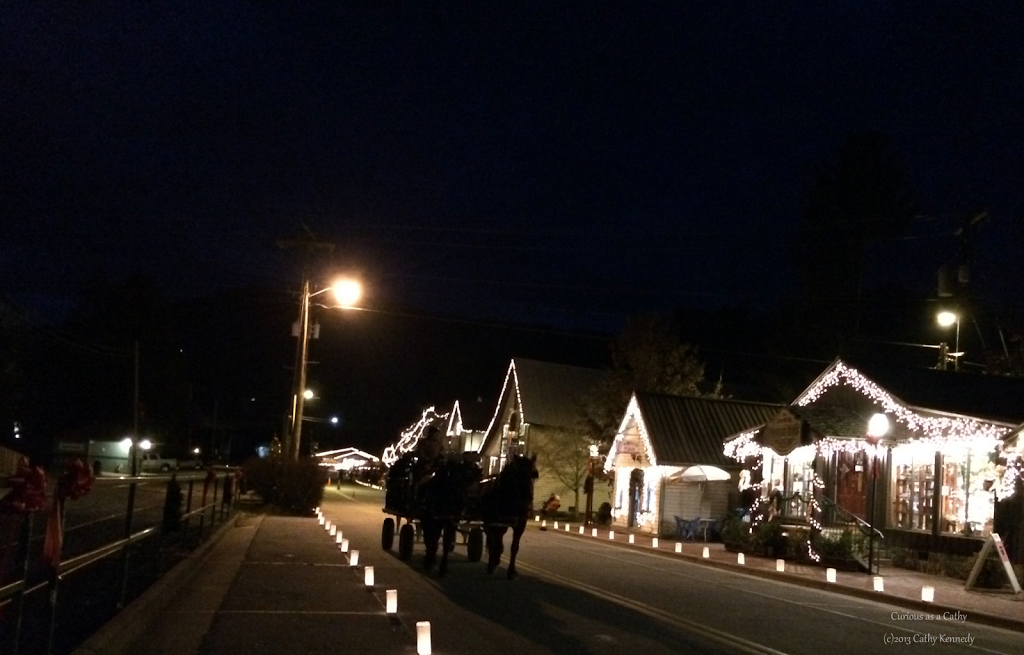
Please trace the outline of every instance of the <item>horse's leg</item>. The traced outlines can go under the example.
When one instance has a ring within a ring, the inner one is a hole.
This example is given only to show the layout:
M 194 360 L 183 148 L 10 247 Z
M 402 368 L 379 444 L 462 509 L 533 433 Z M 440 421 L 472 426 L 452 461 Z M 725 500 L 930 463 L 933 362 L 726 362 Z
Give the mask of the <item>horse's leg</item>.
M 445 523 L 441 539 L 442 543 L 442 550 L 441 559 L 439 567 L 439 577 L 445 577 L 448 569 L 448 556 L 453 547 L 456 526 L 454 522 L 449 521 Z
M 503 538 L 506 528 L 502 526 L 489 526 L 486 528 L 488 549 L 488 561 L 487 572 L 492 573 L 497 567 L 500 561 L 503 550 Z
M 526 520 L 522 519 L 515 522 L 512 528 L 512 540 L 510 548 L 510 559 L 507 574 L 508 579 L 513 579 L 518 576 L 515 566 L 516 557 L 519 550 L 520 538 L 525 530 Z
M 436 557 L 439 533 L 440 529 L 439 524 L 432 519 L 426 519 L 421 521 L 425 549 L 424 570 L 428 571 L 432 570 Z

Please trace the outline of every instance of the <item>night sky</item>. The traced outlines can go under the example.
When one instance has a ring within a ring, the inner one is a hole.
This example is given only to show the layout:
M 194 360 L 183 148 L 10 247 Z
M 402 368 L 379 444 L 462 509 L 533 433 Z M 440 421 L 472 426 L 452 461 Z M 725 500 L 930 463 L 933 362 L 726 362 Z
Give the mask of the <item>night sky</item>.
M 793 297 L 795 283 L 786 248 L 814 169 L 849 134 L 880 130 L 907 162 L 919 212 L 907 236 L 873 250 L 872 284 L 893 280 L 920 295 L 934 294 L 935 270 L 957 252 L 952 230 L 966 215 L 984 210 L 990 215 L 974 241 L 976 290 L 991 297 L 1019 298 L 1024 197 L 1024 11 L 1011 2 L 920 2 L 366 3 L 323 3 L 319 2 L 5 3 L 0 10 L 0 293 L 5 302 L 52 320 L 73 304 L 75 286 L 90 275 L 146 274 L 171 298 L 196 298 L 252 286 L 293 292 L 302 280 L 297 255 L 276 245 L 307 227 L 336 248 L 330 268 L 362 277 L 368 306 L 477 322 L 541 325 L 557 330 L 618 330 L 629 315 L 691 307 L 772 307 Z

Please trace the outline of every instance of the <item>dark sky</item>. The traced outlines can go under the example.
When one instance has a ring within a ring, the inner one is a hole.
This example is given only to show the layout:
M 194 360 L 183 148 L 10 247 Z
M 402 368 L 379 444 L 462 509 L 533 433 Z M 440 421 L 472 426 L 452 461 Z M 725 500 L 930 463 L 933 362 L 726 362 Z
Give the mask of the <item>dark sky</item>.
M 368 305 L 409 308 L 444 316 L 616 330 L 628 314 L 693 306 L 769 306 L 794 293 L 785 240 L 793 230 L 810 173 L 851 132 L 886 132 L 908 163 L 921 210 L 908 238 L 879 246 L 875 263 L 919 294 L 930 293 L 938 266 L 956 252 L 950 232 L 961 216 L 987 208 L 990 218 L 979 235 L 977 276 L 993 295 L 1022 287 L 1020 221 L 1024 211 L 1024 12 L 1016 2 L 865 2 L 657 2 L 359 3 L 249 2 L 87 3 L 5 2 L 0 10 L 0 294 L 15 305 L 60 309 L 77 282 L 93 272 L 151 274 L 170 295 L 191 296 L 247 285 L 292 289 L 300 282 L 295 256 L 275 246 L 308 224 L 320 238 L 336 244 L 335 263 L 365 279 Z

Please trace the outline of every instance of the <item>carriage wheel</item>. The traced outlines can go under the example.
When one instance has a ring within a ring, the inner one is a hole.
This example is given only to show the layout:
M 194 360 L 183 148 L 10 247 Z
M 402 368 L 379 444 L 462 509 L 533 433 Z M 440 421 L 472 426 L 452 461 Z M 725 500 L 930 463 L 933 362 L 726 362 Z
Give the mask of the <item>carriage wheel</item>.
M 415 530 L 412 524 L 406 523 L 401 528 L 399 532 L 399 545 L 398 554 L 400 560 L 407 560 L 411 558 L 412 554 L 415 536 Z
M 476 527 L 470 530 L 467 543 L 467 554 L 470 562 L 480 562 L 483 552 L 483 532 L 480 528 Z
M 394 541 L 395 531 L 395 524 L 394 519 L 389 517 L 384 520 L 382 528 L 381 542 L 383 550 L 391 550 Z

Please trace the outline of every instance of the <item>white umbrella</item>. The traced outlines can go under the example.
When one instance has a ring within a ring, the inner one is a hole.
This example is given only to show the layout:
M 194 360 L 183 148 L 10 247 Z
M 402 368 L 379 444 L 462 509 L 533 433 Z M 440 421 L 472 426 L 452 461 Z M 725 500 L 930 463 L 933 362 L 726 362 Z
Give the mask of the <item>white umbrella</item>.
M 731 476 L 727 471 L 711 465 L 694 465 L 686 468 L 681 471 L 669 476 L 669 480 L 677 481 L 698 483 L 700 511 L 703 513 L 705 510 L 703 501 L 704 497 L 704 487 L 703 483 L 713 481 L 723 481 L 730 480 Z
M 669 480 L 689 482 L 725 481 L 731 479 L 731 475 L 726 471 L 717 467 L 709 465 L 694 465 L 686 468 L 679 472 L 669 476 Z

